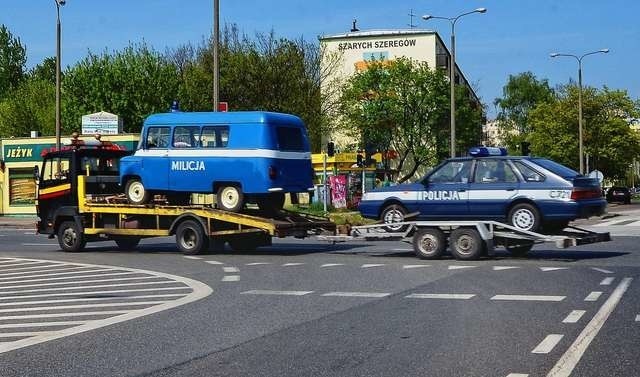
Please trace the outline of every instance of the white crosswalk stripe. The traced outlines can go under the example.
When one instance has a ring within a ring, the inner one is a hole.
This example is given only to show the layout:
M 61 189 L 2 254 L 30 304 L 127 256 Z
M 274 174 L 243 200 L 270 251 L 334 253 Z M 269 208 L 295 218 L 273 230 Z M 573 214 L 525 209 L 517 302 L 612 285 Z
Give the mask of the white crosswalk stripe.
M 118 267 L 21 258 L 0 258 L 0 294 L 0 354 L 9 351 L 99 328 L 111 324 L 147 315 L 191 302 L 209 295 L 213 291 L 208 286 L 190 279 L 158 272 Z M 108 287 L 121 287 L 118 289 L 103 289 Z M 23 269 L 16 273 L 16 268 Z

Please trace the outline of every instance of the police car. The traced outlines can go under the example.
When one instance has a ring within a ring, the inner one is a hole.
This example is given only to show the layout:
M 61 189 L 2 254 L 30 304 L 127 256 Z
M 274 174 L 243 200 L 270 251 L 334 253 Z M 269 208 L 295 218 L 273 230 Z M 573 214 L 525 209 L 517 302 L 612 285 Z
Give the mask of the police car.
M 597 179 L 584 176 L 573 170 L 549 159 L 525 156 L 508 156 L 505 148 L 475 147 L 469 150 L 469 157 L 452 158 L 444 161 L 418 182 L 376 189 L 364 194 L 358 209 L 364 217 L 382 220 L 390 224 L 404 221 L 407 214 L 418 212 L 417 220 L 493 220 L 508 223 L 523 230 L 553 232 L 565 228 L 571 220 L 604 214 L 607 201 L 602 197 L 600 184 Z M 386 228 L 391 231 L 399 231 L 403 227 L 390 225 Z

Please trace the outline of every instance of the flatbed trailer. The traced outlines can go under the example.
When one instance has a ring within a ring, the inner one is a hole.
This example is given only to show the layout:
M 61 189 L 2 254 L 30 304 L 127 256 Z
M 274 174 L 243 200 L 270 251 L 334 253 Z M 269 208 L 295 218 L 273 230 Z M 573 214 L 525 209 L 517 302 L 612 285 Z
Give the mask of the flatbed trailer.
M 98 195 L 86 191 L 87 186 L 112 185 L 117 184 L 117 176 L 91 176 L 77 175 L 77 206 L 63 207 L 52 220 L 50 237 L 57 236 L 60 246 L 63 250 L 72 252 L 82 250 L 88 242 L 95 241 L 114 240 L 121 249 L 134 248 L 142 238 L 169 236 L 175 235 L 177 248 L 185 254 L 200 254 L 211 248 L 220 250 L 227 241 L 233 250 L 251 251 L 258 247 L 271 245 L 271 237 L 287 237 L 291 236 L 301 238 L 314 234 L 324 233 L 335 234 L 335 224 L 325 218 L 286 211 L 280 211 L 276 214 L 267 214 L 256 211 L 244 213 L 233 213 L 202 205 L 169 205 L 158 202 L 141 205 L 128 204 L 120 200 L 114 194 Z
M 408 221 L 392 225 L 401 231 L 390 231 L 387 224 L 377 224 L 357 226 L 352 227 L 350 235 L 319 235 L 319 239 L 334 242 L 344 242 L 352 240 L 399 240 L 412 244 L 415 255 L 422 259 L 436 259 L 441 257 L 449 245 L 452 256 L 460 260 L 475 260 L 484 255 L 493 255 L 495 247 L 502 246 L 515 256 L 524 257 L 536 243 L 553 242 L 557 248 L 564 248 L 593 243 L 611 241 L 610 234 L 606 232 L 599 233 L 576 227 L 570 226 L 559 232 L 552 234 L 546 234 L 522 230 L 513 226 L 495 221 L 471 221 Z

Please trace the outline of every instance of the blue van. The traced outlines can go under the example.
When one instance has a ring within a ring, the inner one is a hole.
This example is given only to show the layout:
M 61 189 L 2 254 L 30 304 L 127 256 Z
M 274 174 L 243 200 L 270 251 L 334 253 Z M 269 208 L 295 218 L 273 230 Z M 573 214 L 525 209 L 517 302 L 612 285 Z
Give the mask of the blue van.
M 301 119 L 293 115 L 269 112 L 170 112 L 150 115 L 144 123 L 136 154 L 120 159 L 120 183 L 124 186 L 127 199 L 131 204 L 144 204 L 155 194 L 165 194 L 171 204 L 187 204 L 192 193 L 216 193 L 218 208 L 238 213 L 246 203 L 257 203 L 262 210 L 278 210 L 282 208 L 286 193 L 299 193 L 313 190 L 311 157 L 306 129 Z

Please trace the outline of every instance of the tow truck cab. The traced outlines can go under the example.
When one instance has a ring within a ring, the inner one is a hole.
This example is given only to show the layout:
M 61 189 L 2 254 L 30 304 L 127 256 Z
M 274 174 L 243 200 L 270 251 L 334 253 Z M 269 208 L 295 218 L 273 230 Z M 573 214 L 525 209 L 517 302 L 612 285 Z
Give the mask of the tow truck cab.
M 36 165 L 34 169 L 34 176 L 38 183 L 36 199 L 37 225 L 36 233 L 47 234 L 53 238 L 60 223 L 64 221 L 81 221 L 78 211 L 78 199 L 77 194 L 78 176 L 83 175 L 87 176 L 86 194 L 102 194 L 119 193 L 122 189 L 118 183 L 118 168 L 120 158 L 132 154 L 121 146 L 107 141 L 100 141 L 99 135 L 93 140 L 81 140 L 74 134 L 69 145 L 65 145 L 58 150 L 54 148 L 42 151 L 42 171 Z

